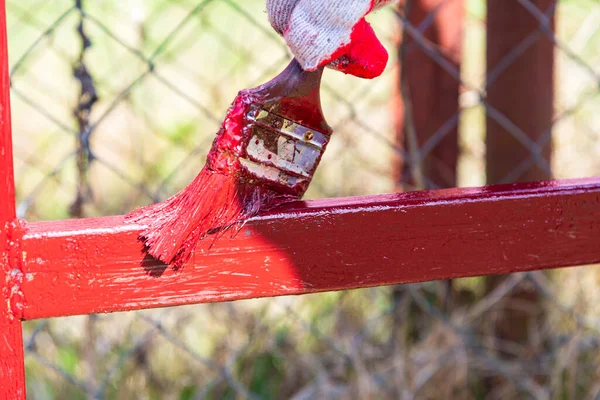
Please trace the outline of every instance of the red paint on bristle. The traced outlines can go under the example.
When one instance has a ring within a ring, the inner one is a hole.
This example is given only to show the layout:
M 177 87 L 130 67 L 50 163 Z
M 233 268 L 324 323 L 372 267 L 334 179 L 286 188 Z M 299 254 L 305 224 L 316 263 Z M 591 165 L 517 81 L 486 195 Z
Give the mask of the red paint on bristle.
M 210 235 L 216 238 L 229 229 L 256 215 L 260 211 L 290 200 L 290 197 L 274 191 L 258 180 L 250 180 L 243 172 L 239 157 L 244 155 L 244 143 L 250 133 L 244 123 L 244 119 L 254 99 L 250 91 L 241 91 L 231 106 L 208 155 L 206 165 L 192 182 L 185 188 L 165 201 L 136 210 L 126 216 L 126 221 L 147 226 L 141 234 L 149 254 L 165 263 L 180 267 L 190 258 L 198 243 Z M 207 239 L 205 249 L 214 242 Z

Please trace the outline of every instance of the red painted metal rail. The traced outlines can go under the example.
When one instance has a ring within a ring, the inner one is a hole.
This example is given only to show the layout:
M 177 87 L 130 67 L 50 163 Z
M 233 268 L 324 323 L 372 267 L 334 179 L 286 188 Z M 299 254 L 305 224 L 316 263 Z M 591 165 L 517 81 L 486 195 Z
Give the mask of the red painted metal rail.
M 178 272 L 145 255 L 138 235 L 142 226 L 124 225 L 122 216 L 28 224 L 21 243 L 23 267 L 23 304 L 12 305 L 22 319 L 30 319 L 271 296 L 290 295 L 373 286 L 522 271 L 600 262 L 600 180 L 588 180 L 448 190 L 306 202 L 252 220 L 233 239 L 225 238 L 217 241 L 208 253 L 198 253 Z

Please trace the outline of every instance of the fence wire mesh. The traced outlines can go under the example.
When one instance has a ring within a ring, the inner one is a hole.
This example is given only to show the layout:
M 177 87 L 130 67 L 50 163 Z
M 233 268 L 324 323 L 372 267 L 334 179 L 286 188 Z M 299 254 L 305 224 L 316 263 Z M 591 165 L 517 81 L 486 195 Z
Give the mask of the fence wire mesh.
M 32 399 L 373 398 L 537 398 L 600 399 L 600 273 L 595 267 L 511 275 L 494 281 L 478 278 L 303 296 L 25 322 L 27 396 Z M 227 108 L 239 89 L 256 86 L 281 71 L 291 57 L 283 42 L 268 26 L 263 0 L 7 1 L 18 214 L 29 221 L 119 214 L 164 198 L 186 185 L 201 168 L 206 154 Z M 369 18 L 392 56 L 384 76 L 370 82 L 327 71 L 323 89 L 323 108 L 335 134 L 306 198 L 333 197 L 537 179 L 600 175 L 600 6 L 596 1 L 508 0 L 408 0 L 396 8 L 382 11 Z M 508 26 L 499 24 L 502 7 L 513 7 Z M 517 337 L 502 331 L 522 331 Z

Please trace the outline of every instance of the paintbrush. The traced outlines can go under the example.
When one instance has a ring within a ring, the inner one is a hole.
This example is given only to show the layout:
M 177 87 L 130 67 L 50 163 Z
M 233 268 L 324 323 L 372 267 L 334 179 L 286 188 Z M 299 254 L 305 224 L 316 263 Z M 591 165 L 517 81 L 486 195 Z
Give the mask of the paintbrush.
M 126 222 L 144 225 L 140 238 L 151 256 L 175 267 L 181 267 L 195 251 L 207 250 L 214 241 L 228 231 L 235 233 L 247 220 L 260 212 L 302 197 L 306 191 L 328 143 L 331 133 L 322 112 L 320 98 L 320 85 L 323 68 L 311 72 L 303 70 L 295 58 L 281 73 L 269 82 L 255 88 L 240 91 L 230 107 L 209 153 L 204 168 L 188 186 L 165 201 L 135 210 L 126 216 Z

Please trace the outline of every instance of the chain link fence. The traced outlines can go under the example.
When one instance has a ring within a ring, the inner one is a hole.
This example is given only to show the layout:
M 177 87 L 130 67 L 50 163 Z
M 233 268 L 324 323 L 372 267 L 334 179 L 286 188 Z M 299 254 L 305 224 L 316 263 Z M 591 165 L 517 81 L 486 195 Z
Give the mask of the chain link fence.
M 515 274 L 493 283 L 478 278 L 312 295 L 25 322 L 27 397 L 34 399 L 110 399 L 433 398 L 485 399 L 506 398 L 600 398 L 600 276 L 597 266 L 569 270 Z M 18 214 L 29 221 L 122 214 L 140 206 L 164 199 L 186 185 L 203 166 L 205 155 L 237 90 L 261 84 L 284 68 L 291 57 L 283 42 L 268 26 L 263 0 L 7 1 Z M 323 107 L 334 136 L 306 198 L 375 194 L 393 191 L 504 183 L 528 179 L 585 177 L 600 175 L 600 5 L 594 0 L 511 0 L 506 2 L 475 0 L 408 0 L 396 8 L 379 12 L 369 18 L 392 56 L 385 74 L 374 81 L 365 81 L 329 71 L 324 75 Z M 517 311 L 527 315 L 524 334 L 516 339 L 498 332 Z M 508 3 L 520 10 L 508 30 L 489 19 Z M 489 49 L 492 32 L 497 38 L 498 55 Z M 542 63 L 529 75 L 517 71 Z M 516 89 L 536 81 L 525 94 Z M 514 114 L 515 102 L 526 115 Z

